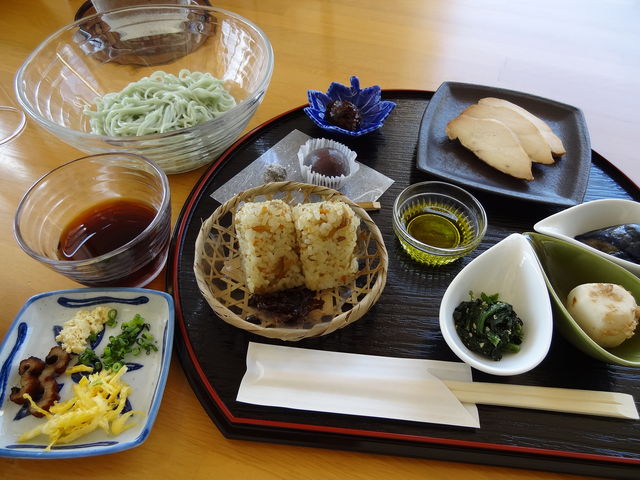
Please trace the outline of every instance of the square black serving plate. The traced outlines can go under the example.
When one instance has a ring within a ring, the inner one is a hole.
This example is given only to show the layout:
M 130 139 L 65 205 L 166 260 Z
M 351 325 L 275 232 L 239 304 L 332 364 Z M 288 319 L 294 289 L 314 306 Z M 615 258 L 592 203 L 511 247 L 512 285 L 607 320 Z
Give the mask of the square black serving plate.
M 417 169 L 461 185 L 509 197 L 514 197 L 531 201 L 561 206 L 571 206 L 582 202 L 588 183 L 591 160 L 590 140 L 584 115 L 578 108 L 540 97 L 520 92 L 487 86 L 444 81 L 435 93 L 428 105 L 423 116 L 419 133 L 417 155 Z M 450 140 L 445 133 L 446 125 L 468 107 L 484 97 L 495 97 L 505 99 L 522 107 L 549 124 L 551 128 L 563 141 L 566 153 L 552 165 L 533 164 L 534 180 L 529 182 L 511 177 L 487 165 L 457 141 Z

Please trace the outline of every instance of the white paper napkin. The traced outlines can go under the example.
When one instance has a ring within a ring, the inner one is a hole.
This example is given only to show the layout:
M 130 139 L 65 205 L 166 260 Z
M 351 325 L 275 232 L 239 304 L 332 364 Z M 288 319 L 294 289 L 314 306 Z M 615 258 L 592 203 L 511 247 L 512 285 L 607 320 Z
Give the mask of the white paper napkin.
M 264 181 L 264 173 L 268 164 L 278 164 L 285 168 L 287 175 L 286 180 L 304 182 L 300 169 L 297 153 L 300 147 L 311 137 L 297 130 L 293 130 L 286 136 L 241 171 L 235 176 L 211 194 L 212 198 L 221 203 L 225 202 L 241 191 L 262 185 Z M 376 201 L 389 187 L 393 183 L 392 179 L 359 162 L 366 159 L 355 158 L 359 163 L 359 169 L 339 191 L 353 201 L 357 202 Z
M 250 343 L 247 354 L 247 370 L 242 380 L 237 397 L 238 401 L 253 404 L 325 412 L 377 417 L 480 428 L 479 417 L 475 404 L 462 404 L 440 380 L 472 381 L 471 368 L 464 363 L 385 357 L 313 350 L 255 343 Z

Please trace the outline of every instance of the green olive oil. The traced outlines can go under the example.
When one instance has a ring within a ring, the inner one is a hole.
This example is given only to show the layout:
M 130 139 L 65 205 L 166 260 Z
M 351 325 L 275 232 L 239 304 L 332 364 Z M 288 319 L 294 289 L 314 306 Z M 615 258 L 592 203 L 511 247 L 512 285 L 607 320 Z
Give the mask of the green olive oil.
M 453 221 L 446 217 L 436 213 L 424 213 L 413 217 L 407 224 L 407 230 L 412 237 L 421 242 L 439 248 L 455 248 L 460 244 L 461 232 Z
M 466 216 L 451 205 L 436 203 L 422 204 L 414 204 L 402 212 L 402 220 L 409 235 L 420 242 L 438 249 L 453 249 L 461 246 L 468 242 L 472 235 L 472 227 Z M 419 249 L 409 243 L 401 239 L 401 244 L 405 251 L 414 259 L 422 263 L 433 265 L 442 265 L 455 260 L 463 255 L 463 253 L 450 255 L 450 256 L 433 254 Z

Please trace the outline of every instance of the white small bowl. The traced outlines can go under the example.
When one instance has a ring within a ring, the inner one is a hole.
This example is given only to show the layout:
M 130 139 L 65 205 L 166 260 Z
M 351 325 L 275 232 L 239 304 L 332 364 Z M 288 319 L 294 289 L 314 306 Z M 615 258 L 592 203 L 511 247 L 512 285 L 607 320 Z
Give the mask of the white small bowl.
M 575 236 L 599 229 L 627 223 L 640 223 L 640 203 L 634 201 L 622 199 L 601 199 L 580 204 L 550 216 L 534 224 L 534 230 L 539 233 L 545 234 L 568 242 L 597 254 L 623 267 L 640 277 L 640 264 L 612 256 L 575 239 Z
M 553 327 L 552 309 L 543 273 L 533 248 L 525 237 L 519 234 L 512 234 L 474 259 L 456 276 L 447 289 L 442 299 L 439 314 L 441 332 L 448 345 L 459 358 L 471 366 L 486 373 L 505 376 L 521 374 L 534 368 L 545 358 L 551 343 Z M 488 295 L 499 294 L 499 299 L 512 305 L 516 314 L 521 318 L 524 324 L 524 336 L 520 351 L 516 353 L 506 353 L 501 360 L 496 361 L 471 351 L 462 342 L 456 331 L 453 318 L 453 312 L 460 303 L 470 300 L 469 291 L 478 296 L 483 292 Z

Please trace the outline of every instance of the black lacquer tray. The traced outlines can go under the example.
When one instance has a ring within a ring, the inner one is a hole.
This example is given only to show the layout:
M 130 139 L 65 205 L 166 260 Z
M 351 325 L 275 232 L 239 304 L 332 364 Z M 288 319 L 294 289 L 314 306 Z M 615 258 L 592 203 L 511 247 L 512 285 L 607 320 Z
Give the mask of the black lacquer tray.
M 438 325 L 439 301 L 452 278 L 472 259 L 513 232 L 531 231 L 535 222 L 557 211 L 562 207 L 505 198 L 481 191 L 472 191 L 487 209 L 489 225 L 486 237 L 473 255 L 447 266 L 427 269 L 406 257 L 392 231 L 391 213 L 393 200 L 407 184 L 434 178 L 416 168 L 416 152 L 420 121 L 433 92 L 389 90 L 382 97 L 398 104 L 382 129 L 360 138 L 333 138 L 310 121 L 299 107 L 266 123 L 236 143 L 204 173 L 185 204 L 175 228 L 166 282 L 176 301 L 176 349 L 185 372 L 202 405 L 225 436 L 231 438 L 380 453 L 621 478 L 639 478 L 640 468 L 640 425 L 638 421 L 479 405 L 481 428 L 477 430 L 422 423 L 294 410 L 245 404 L 235 400 L 244 371 L 248 341 L 282 344 L 235 328 L 218 319 L 199 292 L 192 269 L 196 236 L 201 224 L 219 205 L 209 194 L 296 128 L 313 137 L 330 137 L 342 142 L 357 152 L 359 161 L 396 180 L 381 198 L 382 210 L 370 213 L 383 234 L 389 254 L 389 277 L 379 302 L 359 321 L 330 335 L 289 344 L 297 347 L 397 357 L 458 361 L 441 336 Z M 640 400 L 640 371 L 631 368 L 608 365 L 585 356 L 556 333 L 548 357 L 532 372 L 512 377 L 495 377 L 474 371 L 474 380 L 545 386 L 626 392 Z M 639 189 L 594 151 L 585 201 L 606 197 L 640 199 Z

